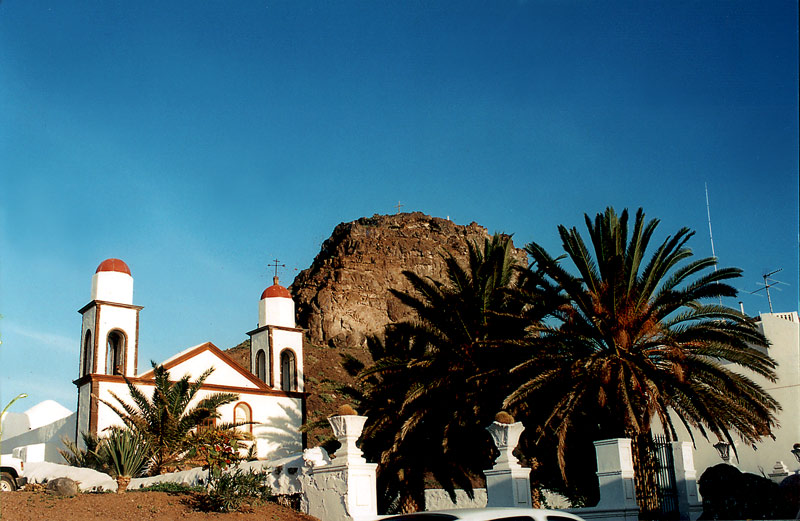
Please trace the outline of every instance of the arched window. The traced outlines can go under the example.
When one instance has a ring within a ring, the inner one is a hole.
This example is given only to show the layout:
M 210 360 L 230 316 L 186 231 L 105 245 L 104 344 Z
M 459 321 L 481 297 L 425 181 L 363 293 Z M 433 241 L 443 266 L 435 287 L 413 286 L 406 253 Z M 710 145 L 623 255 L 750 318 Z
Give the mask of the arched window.
M 256 374 L 257 378 L 263 382 L 267 383 L 267 371 L 266 358 L 265 354 L 263 350 L 259 350 L 256 356 Z
M 81 372 L 81 376 L 89 374 L 93 372 L 94 351 L 93 346 L 91 340 L 91 332 L 87 330 L 86 332 L 83 349 L 83 355 Z
M 125 339 L 123 335 L 120 331 L 112 331 L 108 333 L 107 341 L 106 374 L 113 375 L 122 375 L 124 368 L 124 361 L 123 356 Z
M 244 402 L 240 402 L 235 406 L 234 411 L 234 423 L 246 422 L 250 422 L 252 419 L 252 414 L 250 406 Z M 241 431 L 252 433 L 252 424 L 248 424 L 246 425 L 242 425 L 236 428 Z
M 290 349 L 285 349 L 281 354 L 280 358 L 281 364 L 281 389 L 284 391 L 297 391 L 297 372 L 296 359 L 294 354 Z

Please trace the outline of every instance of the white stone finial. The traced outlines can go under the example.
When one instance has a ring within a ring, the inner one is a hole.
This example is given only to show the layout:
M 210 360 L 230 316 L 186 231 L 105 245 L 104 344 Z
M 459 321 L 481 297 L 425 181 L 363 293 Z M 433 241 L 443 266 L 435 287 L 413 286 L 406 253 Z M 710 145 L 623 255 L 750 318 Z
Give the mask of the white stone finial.
M 362 433 L 367 417 L 354 415 L 337 415 L 327 419 L 333 430 L 334 435 L 341 444 L 341 448 L 334 453 L 337 465 L 341 463 L 363 463 L 367 461 L 362 457 L 362 452 L 356 445 L 356 443 Z
M 517 458 L 513 455 L 513 451 L 518 444 L 520 436 L 525 429 L 522 423 L 518 422 L 511 424 L 502 423 L 495 421 L 485 429 L 489 432 L 500 453 L 500 455 L 495 463 L 494 468 L 522 468 Z

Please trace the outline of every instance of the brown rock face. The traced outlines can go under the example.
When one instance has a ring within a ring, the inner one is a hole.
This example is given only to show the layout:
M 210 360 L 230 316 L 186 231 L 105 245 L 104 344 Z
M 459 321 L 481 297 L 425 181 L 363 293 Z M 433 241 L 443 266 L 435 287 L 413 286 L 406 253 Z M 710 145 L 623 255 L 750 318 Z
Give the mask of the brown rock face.
M 475 241 L 481 248 L 485 238 L 489 237 L 487 230 L 474 222 L 466 226 L 416 212 L 393 215 L 377 215 L 338 225 L 323 245 L 311 267 L 299 273 L 290 287 L 296 304 L 298 325 L 308 330 L 309 341 L 314 344 L 340 347 L 362 345 L 368 335 L 381 334 L 388 323 L 400 321 L 411 317 L 412 313 L 389 292 L 390 287 L 404 292 L 412 289 L 402 272 L 407 269 L 421 276 L 444 280 L 445 255 L 452 253 L 466 265 L 469 241 Z M 523 265 L 527 260 L 524 251 L 517 249 L 515 255 Z

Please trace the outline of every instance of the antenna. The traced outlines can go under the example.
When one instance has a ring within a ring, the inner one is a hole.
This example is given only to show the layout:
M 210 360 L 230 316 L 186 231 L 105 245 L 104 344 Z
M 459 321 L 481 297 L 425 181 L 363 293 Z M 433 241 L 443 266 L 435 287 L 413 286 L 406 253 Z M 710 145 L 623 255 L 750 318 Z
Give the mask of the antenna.
M 711 244 L 712 256 L 716 258 L 715 250 L 714 246 L 712 229 L 711 220 L 709 198 L 707 184 L 705 182 L 705 192 L 707 211 L 707 215 L 709 231 L 710 242 Z M 715 263 L 714 270 L 717 271 L 717 267 Z
M 705 187 L 705 195 L 706 199 L 707 215 L 712 255 L 715 259 L 714 270 L 716 274 L 717 271 L 717 266 L 716 257 L 713 239 L 712 227 L 711 222 L 710 207 L 708 191 L 707 183 L 708 182 L 704 183 Z M 720 295 L 719 301 L 722 306 L 722 298 Z
M 778 269 L 763 275 L 762 276 L 764 280 L 764 287 L 757 290 L 751 292 L 751 294 L 757 293 L 762 290 L 765 290 L 769 305 L 770 313 L 773 313 L 773 308 L 770 295 L 769 288 L 776 285 L 784 283 L 775 279 L 771 279 L 771 276 L 783 270 L 780 268 Z

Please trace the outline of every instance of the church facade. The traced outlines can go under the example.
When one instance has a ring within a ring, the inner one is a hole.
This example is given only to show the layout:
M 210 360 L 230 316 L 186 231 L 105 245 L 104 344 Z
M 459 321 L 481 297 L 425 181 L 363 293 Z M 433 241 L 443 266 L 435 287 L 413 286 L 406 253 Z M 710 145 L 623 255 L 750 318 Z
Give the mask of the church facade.
M 250 369 L 244 369 L 224 352 L 209 342 L 186 349 L 162 363 L 174 380 L 188 374 L 193 382 L 210 367 L 214 369 L 201 388 L 196 401 L 213 392 L 231 392 L 239 395 L 239 400 L 219 408 L 220 417 L 216 422 L 253 421 L 251 425 L 240 427 L 253 435 L 258 457 L 262 459 L 278 458 L 302 450 L 304 441 L 300 430 L 305 418 L 305 397 L 303 379 L 303 330 L 296 327 L 294 303 L 287 289 L 281 286 L 275 276 L 274 284 L 262 292 L 258 310 L 258 328 L 248 333 L 251 340 Z M 140 373 L 138 363 L 139 331 L 139 313 L 144 308 L 133 304 L 133 279 L 129 267 L 120 259 L 107 259 L 99 265 L 93 277 L 90 302 L 79 310 L 82 320 L 79 374 L 74 382 L 78 389 L 75 436 L 77 442 L 81 444 L 81 433 L 90 432 L 101 436 L 108 427 L 122 423 L 116 413 L 102 401 L 116 403 L 112 393 L 131 404 L 126 378 L 148 397 L 152 396 L 154 377 L 152 368 Z

